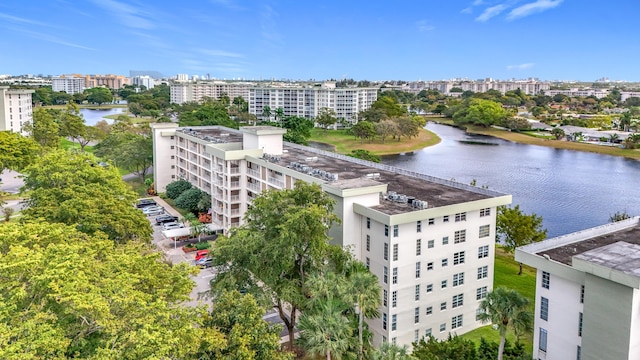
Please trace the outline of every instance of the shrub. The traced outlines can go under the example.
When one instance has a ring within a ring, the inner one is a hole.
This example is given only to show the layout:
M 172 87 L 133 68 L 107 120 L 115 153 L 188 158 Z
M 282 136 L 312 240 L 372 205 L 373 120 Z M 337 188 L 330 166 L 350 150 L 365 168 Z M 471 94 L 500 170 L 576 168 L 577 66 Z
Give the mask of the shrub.
M 182 179 L 169 183 L 166 187 L 166 196 L 170 199 L 177 199 L 181 194 L 190 189 L 192 189 L 191 183 L 186 180 Z
M 198 250 L 210 249 L 211 245 L 209 242 L 202 242 L 200 243 L 195 244 L 195 248 Z
M 174 203 L 178 207 L 196 214 L 198 210 L 198 203 L 199 203 L 203 193 L 202 191 L 196 188 L 192 188 L 183 192 L 176 198 Z

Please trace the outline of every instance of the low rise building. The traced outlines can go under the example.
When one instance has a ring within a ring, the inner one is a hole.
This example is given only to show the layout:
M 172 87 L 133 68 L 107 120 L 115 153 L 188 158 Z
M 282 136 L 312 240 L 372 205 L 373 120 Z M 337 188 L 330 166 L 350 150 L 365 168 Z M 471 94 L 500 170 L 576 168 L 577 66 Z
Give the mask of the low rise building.
M 0 86 L 0 131 L 10 131 L 20 133 L 26 136 L 27 132 L 23 130 L 25 124 L 32 122 L 32 95 L 35 90 L 27 89 L 12 89 L 7 86 Z
M 581 359 L 586 360 L 621 360 L 640 359 L 640 216 L 562 236 L 518 248 L 515 256 L 516 260 L 537 269 L 533 358 L 545 360 Z
M 217 228 L 226 231 L 242 224 L 244 214 L 257 195 L 265 191 L 292 188 L 297 181 L 319 184 L 336 201 L 335 212 L 342 221 L 328 232 L 335 243 L 346 247 L 378 277 L 382 292 L 381 318 L 368 320 L 376 346 L 385 341 L 408 345 L 429 334 L 443 340 L 451 333 L 462 334 L 483 325 L 476 318 L 478 304 L 493 287 L 496 206 L 510 204 L 512 196 L 489 190 L 299 145 L 284 142 L 282 136 L 286 129 L 265 126 L 243 127 L 240 131 L 216 126 L 181 128 L 172 123 L 152 124 L 155 183 L 161 193 L 172 180 L 184 179 L 211 195 L 212 219 Z

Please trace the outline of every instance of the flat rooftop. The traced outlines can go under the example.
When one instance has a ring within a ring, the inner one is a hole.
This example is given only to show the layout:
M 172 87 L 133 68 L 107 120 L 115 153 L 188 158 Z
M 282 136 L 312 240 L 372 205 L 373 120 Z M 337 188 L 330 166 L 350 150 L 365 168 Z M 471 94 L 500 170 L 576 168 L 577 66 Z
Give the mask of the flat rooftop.
M 242 133 L 237 130 L 233 129 L 224 128 L 216 126 L 207 127 L 199 126 L 189 127 L 189 126 L 176 128 L 176 132 L 187 134 L 212 143 L 229 143 L 242 142 Z
M 576 256 L 576 258 L 633 276 L 640 277 L 640 245 L 628 243 L 628 242 L 619 241 L 614 243 L 597 248 L 583 253 Z
M 640 246 L 640 223 L 637 218 L 624 221 L 630 225 L 620 229 L 612 228 L 610 232 L 596 234 L 589 236 L 589 230 L 575 234 L 583 233 L 585 236 L 575 238 L 574 241 L 562 242 L 557 246 L 534 252 L 536 254 L 542 256 L 547 255 L 553 260 L 563 263 L 567 265 L 572 265 L 572 256 L 581 256 L 584 260 L 588 260 L 592 251 L 606 247 L 619 242 Z M 600 229 L 605 229 L 609 226 L 613 227 L 617 223 L 602 226 Z M 640 269 L 640 263 L 636 262 L 635 266 Z M 561 237 L 555 239 L 561 239 Z

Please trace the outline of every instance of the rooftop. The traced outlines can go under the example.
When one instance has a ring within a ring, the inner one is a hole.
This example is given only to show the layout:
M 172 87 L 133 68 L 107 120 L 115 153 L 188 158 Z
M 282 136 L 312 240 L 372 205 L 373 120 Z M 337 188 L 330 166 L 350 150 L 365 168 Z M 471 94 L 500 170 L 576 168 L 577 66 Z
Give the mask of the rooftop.
M 619 241 L 614 243 L 585 252 L 576 256 L 576 258 L 633 276 L 640 277 L 640 245 L 628 243 L 628 242 Z

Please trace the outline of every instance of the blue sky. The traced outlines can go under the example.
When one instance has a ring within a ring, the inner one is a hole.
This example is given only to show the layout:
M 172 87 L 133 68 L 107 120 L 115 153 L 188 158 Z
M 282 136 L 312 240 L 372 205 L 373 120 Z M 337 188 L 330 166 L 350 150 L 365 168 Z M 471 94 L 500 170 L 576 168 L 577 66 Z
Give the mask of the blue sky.
M 128 75 L 130 70 L 157 70 L 169 76 L 181 73 L 204 75 L 222 79 L 326 79 L 330 78 L 432 80 L 460 77 L 474 79 L 489 77 L 500 79 L 537 77 L 544 80 L 575 80 L 592 81 L 603 76 L 615 80 L 640 81 L 640 43 L 635 26 L 640 10 L 640 0 L 398 0 L 324 0 L 318 1 L 296 0 L 251 1 L 229 0 L 32 0 L 0 2 L 0 74 L 50 74 L 79 73 Z

